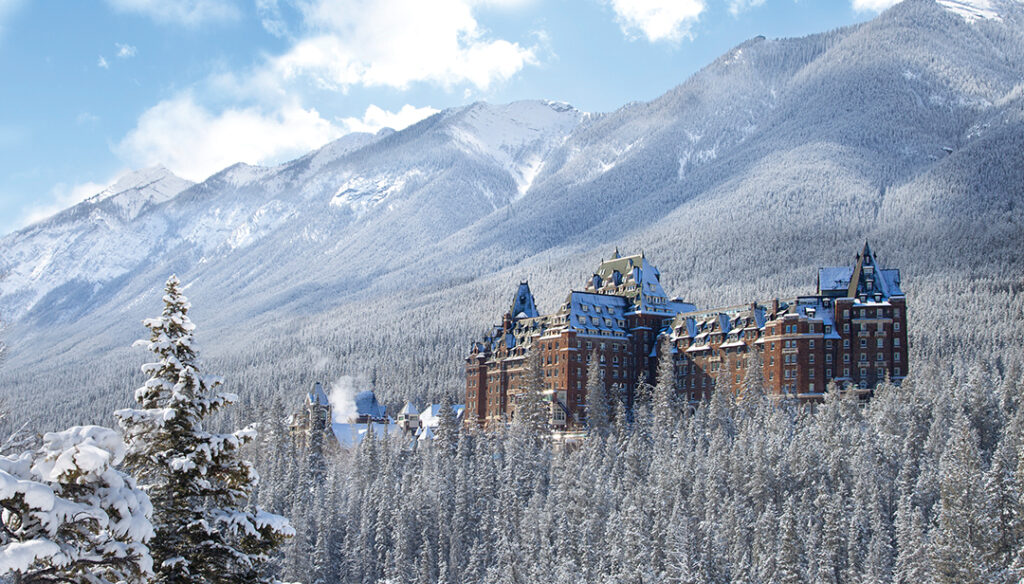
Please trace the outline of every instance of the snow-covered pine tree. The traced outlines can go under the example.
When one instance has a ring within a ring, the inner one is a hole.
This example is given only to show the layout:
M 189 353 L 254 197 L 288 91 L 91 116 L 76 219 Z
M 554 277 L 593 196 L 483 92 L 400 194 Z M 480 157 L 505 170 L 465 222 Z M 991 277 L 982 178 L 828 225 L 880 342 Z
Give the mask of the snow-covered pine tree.
M 586 373 L 586 420 L 589 429 L 596 434 L 602 436 L 607 434 L 611 425 L 609 399 L 608 392 L 604 381 L 601 377 L 601 373 L 598 355 L 596 349 L 589 357 Z
M 82 426 L 44 435 L 41 448 L 12 456 L 0 456 L 0 509 L 3 515 L 0 530 L 0 581 L 21 584 L 60 582 L 99 584 L 147 582 L 152 573 L 152 559 L 145 543 L 153 534 L 150 500 L 133 479 L 115 468 L 122 460 L 125 450 L 121 437 L 111 429 L 95 426 Z
M 539 346 L 535 346 L 529 353 L 526 363 L 526 370 L 524 376 L 524 383 L 518 396 L 513 421 L 514 425 L 526 429 L 531 435 L 540 436 L 547 433 L 550 429 L 549 424 L 550 408 L 546 395 L 546 389 L 544 385 L 544 372 L 542 358 Z
M 659 350 L 658 368 L 651 406 L 654 426 L 657 431 L 670 431 L 678 416 L 677 397 L 677 382 L 676 384 L 674 358 L 671 341 L 667 337 L 662 340 Z
M 440 404 L 438 415 L 439 419 L 435 441 L 439 446 L 443 446 L 449 453 L 454 453 L 458 442 L 460 428 L 453 409 L 453 405 L 450 392 L 444 392 Z
M 188 316 L 190 305 L 181 292 L 179 279 L 172 275 L 166 283 L 162 315 L 143 322 L 151 332 L 149 341 L 139 341 L 159 358 L 156 362 L 142 365 L 149 378 L 134 394 L 139 407 L 114 412 L 125 433 L 128 448 L 125 463 L 152 498 L 155 535 L 150 543 L 157 583 L 212 583 L 265 582 L 272 580 L 267 573 L 266 554 L 294 532 L 285 518 L 246 506 L 257 476 L 251 464 L 240 458 L 239 448 L 257 435 L 252 426 L 229 434 L 212 434 L 203 428 L 204 418 L 237 399 L 235 395 L 218 391 L 220 380 L 202 376 L 193 339 L 194 326 Z

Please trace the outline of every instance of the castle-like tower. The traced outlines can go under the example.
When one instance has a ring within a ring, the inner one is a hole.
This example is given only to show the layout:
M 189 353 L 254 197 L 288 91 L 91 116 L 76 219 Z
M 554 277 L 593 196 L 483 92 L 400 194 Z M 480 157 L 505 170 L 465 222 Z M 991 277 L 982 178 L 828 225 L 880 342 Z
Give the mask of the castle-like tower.
M 900 287 L 900 270 L 882 268 L 867 242 L 852 267 L 819 268 L 817 294 L 790 299 L 697 311 L 694 305 L 667 297 L 660 283 L 660 273 L 642 254 L 603 260 L 582 291 L 572 291 L 556 312 L 540 316 L 527 282 L 521 282 L 500 325 L 494 326 L 481 340 L 472 343 L 466 363 L 466 422 L 492 426 L 514 418 L 516 399 L 525 389 L 527 355 L 539 351 L 544 388 L 551 401 L 551 425 L 558 429 L 585 423 L 586 371 L 591 355 L 596 355 L 602 380 L 608 392 L 630 403 L 641 373 L 653 381 L 657 363 L 657 345 L 665 337 L 671 342 L 677 389 L 693 404 L 708 398 L 713 389 L 739 392 L 745 383 L 758 378 L 768 394 L 811 400 L 820 399 L 830 381 L 845 389 L 865 394 L 886 378 L 898 383 L 907 375 L 906 298 Z M 760 375 L 751 375 L 751 366 L 761 367 Z
M 560 428 L 579 425 L 585 421 L 586 369 L 594 354 L 599 361 L 603 383 L 611 394 L 630 403 L 640 374 L 653 375 L 657 360 L 652 359 L 660 332 L 666 331 L 677 314 L 694 310 L 695 306 L 667 296 L 661 285 L 659 270 L 648 261 L 644 254 L 622 257 L 616 250 L 611 259 L 603 261 L 581 290 L 570 292 L 558 310 L 548 315 L 540 315 L 527 282 L 521 282 L 500 325 L 494 326 L 483 339 L 472 344 L 466 366 L 466 421 L 488 425 L 503 423 L 514 417 L 517 398 L 524 390 L 526 356 L 531 351 L 539 351 L 545 392 L 551 397 L 551 425 Z
M 774 300 L 768 305 L 752 304 L 680 314 L 673 323 L 671 337 L 676 349 L 676 369 L 679 388 L 692 403 L 707 398 L 713 389 L 740 390 L 749 374 L 748 368 L 753 365 L 762 366 L 761 378 L 768 393 L 807 399 L 820 399 L 829 383 L 834 382 L 841 388 L 865 394 L 887 378 L 898 384 L 908 372 L 907 315 L 906 298 L 900 286 L 900 270 L 883 268 L 866 242 L 853 267 L 819 268 L 817 293 L 784 301 Z

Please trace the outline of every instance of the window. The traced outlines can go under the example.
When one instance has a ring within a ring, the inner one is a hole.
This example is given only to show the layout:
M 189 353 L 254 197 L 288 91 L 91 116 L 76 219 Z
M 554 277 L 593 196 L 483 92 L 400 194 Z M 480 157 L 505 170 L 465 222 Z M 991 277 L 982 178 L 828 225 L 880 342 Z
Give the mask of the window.
M 811 393 L 813 393 L 815 389 L 814 388 L 814 383 L 809 383 L 808 387 L 808 391 Z
M 860 356 L 860 361 L 862 362 L 867 361 L 867 354 L 865 353 L 861 353 Z
M 849 339 L 844 339 L 843 342 L 843 347 L 847 349 L 851 346 L 850 345 Z
M 883 338 L 880 338 L 876 339 L 876 344 L 877 348 L 883 348 L 884 346 L 884 340 Z
M 900 309 L 896 308 L 893 310 L 894 317 L 898 318 L 900 315 Z
M 815 361 L 815 356 L 814 354 L 810 354 L 809 356 L 808 354 L 809 363 L 814 363 Z
M 866 331 L 867 329 L 867 324 L 862 322 L 861 324 L 860 322 L 860 326 L 859 330 L 862 331 Z
M 825 329 L 825 334 L 830 334 L 832 331 L 832 326 L 830 325 L 826 325 L 824 331 Z
M 901 359 L 900 354 L 899 352 L 895 352 L 893 356 L 893 358 L 895 362 L 899 362 Z
M 825 358 L 826 363 L 832 363 L 832 356 L 831 354 L 827 354 L 826 353 Z
M 815 370 L 813 369 L 809 369 L 808 373 L 808 377 L 812 379 L 815 377 Z
M 884 358 L 883 353 L 877 353 L 876 356 L 876 361 L 882 361 Z
M 774 374 L 773 370 L 772 372 L 771 370 L 769 373 L 769 380 L 773 380 Z
M 901 370 L 899 367 L 895 367 L 894 370 L 894 376 L 900 376 L 901 374 Z
M 843 312 L 843 317 L 848 319 L 850 317 L 850 313 L 849 309 L 845 309 Z
M 860 376 L 862 380 L 867 377 L 867 369 L 865 368 L 861 368 L 860 371 Z
M 844 353 L 843 358 L 844 363 L 849 363 L 850 361 L 850 356 L 848 353 Z
M 810 349 L 814 349 L 815 347 L 815 341 L 816 340 L 813 339 L 809 340 L 809 347 Z
M 850 330 L 850 328 L 849 323 L 844 323 L 843 327 L 843 331 L 844 333 L 848 333 Z
M 898 322 L 894 322 L 893 325 L 893 330 L 898 332 L 899 330 L 900 332 L 900 323 Z
M 827 379 L 831 379 L 833 375 L 832 374 L 832 369 L 826 369 L 826 377 Z
M 847 366 L 845 369 L 844 367 L 844 377 L 849 377 L 850 375 L 850 370 Z
M 867 347 L 867 341 L 865 338 L 861 338 L 860 341 L 860 348 L 864 349 L 865 348 Z
M 894 347 L 898 347 L 901 346 L 900 343 L 900 339 L 899 337 L 895 337 L 893 340 L 893 345 Z

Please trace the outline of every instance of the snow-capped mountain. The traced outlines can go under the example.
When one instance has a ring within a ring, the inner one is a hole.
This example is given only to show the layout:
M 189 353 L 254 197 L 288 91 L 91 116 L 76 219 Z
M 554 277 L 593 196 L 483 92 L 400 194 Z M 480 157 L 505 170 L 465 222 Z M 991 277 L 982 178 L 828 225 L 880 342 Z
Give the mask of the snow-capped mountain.
M 660 268 L 669 291 L 701 304 L 807 290 L 807 275 L 820 265 L 842 262 L 868 238 L 890 264 L 903 268 L 908 286 L 935 273 L 1003 276 L 1024 266 L 1024 15 L 1020 2 L 1006 0 L 906 0 L 870 22 L 800 39 L 750 39 L 663 96 L 594 116 L 560 103 L 533 101 L 503 105 L 477 104 L 446 110 L 402 131 L 351 135 L 297 160 L 271 168 L 236 165 L 179 192 L 165 170 L 153 182 L 141 177 L 0 241 L 0 314 L 13 321 L 8 332 L 11 354 L 0 381 L 22 392 L 42 377 L 62 380 L 87 359 L 106 359 L 108 374 L 78 381 L 96 389 L 115 382 L 116 356 L 139 333 L 138 320 L 153 313 L 161 284 L 172 271 L 184 281 L 210 354 L 231 373 L 249 372 L 262 361 L 275 361 L 259 383 L 298 384 L 309 377 L 375 372 L 383 397 L 455 387 L 462 342 L 494 317 L 514 280 L 528 275 L 542 309 L 562 300 L 557 292 L 576 285 L 610 248 L 644 249 Z

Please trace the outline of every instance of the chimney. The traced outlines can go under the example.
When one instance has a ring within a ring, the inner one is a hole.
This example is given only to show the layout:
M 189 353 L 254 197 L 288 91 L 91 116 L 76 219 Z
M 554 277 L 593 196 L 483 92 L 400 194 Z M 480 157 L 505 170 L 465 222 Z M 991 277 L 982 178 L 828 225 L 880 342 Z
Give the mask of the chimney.
M 771 319 L 776 319 L 779 311 L 779 298 L 774 298 L 772 302 Z

